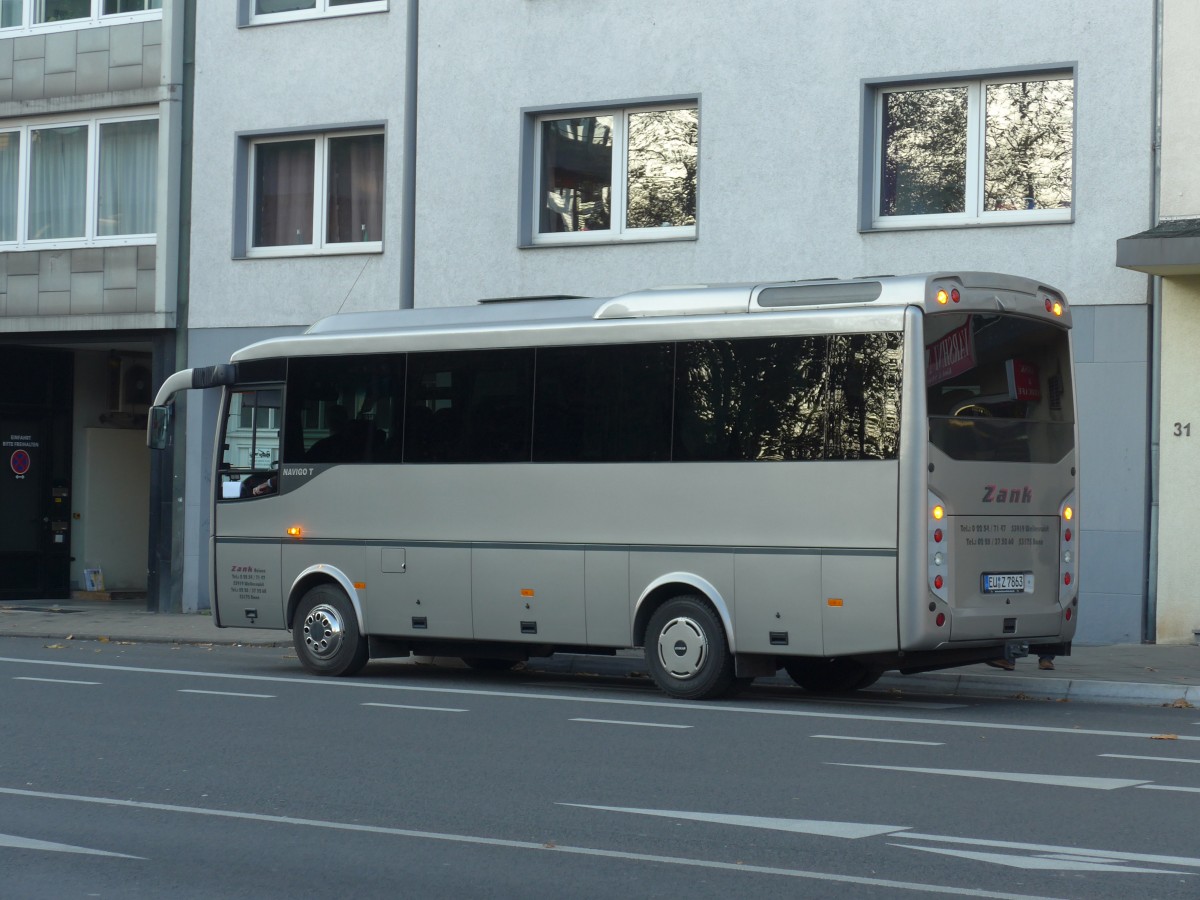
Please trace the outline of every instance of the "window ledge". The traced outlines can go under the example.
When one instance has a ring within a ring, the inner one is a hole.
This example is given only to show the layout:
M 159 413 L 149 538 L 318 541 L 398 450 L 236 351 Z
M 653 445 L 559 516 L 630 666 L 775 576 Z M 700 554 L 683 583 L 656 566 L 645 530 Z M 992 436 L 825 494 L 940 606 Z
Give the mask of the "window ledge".
M 568 238 L 550 239 L 541 238 L 519 243 L 519 249 L 536 249 L 602 246 L 610 247 L 615 245 L 634 244 L 650 244 L 680 242 L 693 242 L 698 240 L 697 234 L 693 228 L 689 234 L 654 235 L 638 236 L 634 237 L 605 235 L 597 237 L 592 237 L 601 233 L 594 232 L 585 237 L 571 234 Z
M 342 6 L 321 11 L 301 10 L 270 14 L 251 14 L 246 22 L 241 23 L 240 27 L 253 27 L 294 22 L 333 19 L 388 11 L 388 0 L 377 0 L 377 2 L 367 2 L 351 6 Z
M 251 248 L 240 254 L 234 256 L 235 259 L 288 259 L 372 255 L 383 255 L 383 242 L 366 242 L 361 244 L 338 245 L 322 248 L 318 248 L 308 245 L 295 248 L 286 247 L 276 248 Z
M 934 230 L 991 228 L 1016 226 L 1065 225 L 1074 224 L 1075 219 L 1073 213 L 1068 215 L 1032 218 L 1007 218 L 992 220 L 959 220 L 951 222 L 935 222 L 927 219 L 921 222 L 905 223 L 873 223 L 859 228 L 859 233 L 889 233 Z

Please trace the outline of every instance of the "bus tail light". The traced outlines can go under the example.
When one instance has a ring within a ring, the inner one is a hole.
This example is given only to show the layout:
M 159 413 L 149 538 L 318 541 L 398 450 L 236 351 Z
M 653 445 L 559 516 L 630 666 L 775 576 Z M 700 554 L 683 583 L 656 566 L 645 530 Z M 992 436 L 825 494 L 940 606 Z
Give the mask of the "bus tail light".
M 1078 565 L 1079 551 L 1075 541 L 1075 532 L 1078 526 L 1076 520 L 1075 496 L 1073 492 L 1065 498 L 1060 506 L 1060 548 L 1059 557 L 1060 575 L 1059 594 L 1060 604 L 1067 609 L 1069 621 L 1070 604 L 1076 598 L 1078 591 Z
M 944 602 L 948 602 L 948 577 L 950 557 L 950 542 L 946 540 L 946 532 L 943 527 L 946 516 L 946 509 L 944 501 L 930 490 L 927 503 L 928 515 L 927 523 L 928 543 L 927 549 L 928 557 L 928 584 L 932 593 Z

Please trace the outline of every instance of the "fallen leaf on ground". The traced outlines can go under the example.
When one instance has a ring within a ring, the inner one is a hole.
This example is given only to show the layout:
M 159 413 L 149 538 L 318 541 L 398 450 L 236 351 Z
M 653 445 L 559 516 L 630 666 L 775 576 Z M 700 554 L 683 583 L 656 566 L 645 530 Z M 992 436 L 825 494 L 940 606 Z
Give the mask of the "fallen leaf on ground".
M 1164 704 L 1172 708 L 1187 709 L 1191 709 L 1195 706 L 1185 698 L 1179 698 L 1169 704 Z
M 62 644 L 53 644 L 49 645 L 43 645 L 47 649 L 66 649 L 66 645 Z
M 1179 738 L 1177 734 L 1161 734 L 1152 736 L 1151 739 L 1156 740 L 1178 740 Z

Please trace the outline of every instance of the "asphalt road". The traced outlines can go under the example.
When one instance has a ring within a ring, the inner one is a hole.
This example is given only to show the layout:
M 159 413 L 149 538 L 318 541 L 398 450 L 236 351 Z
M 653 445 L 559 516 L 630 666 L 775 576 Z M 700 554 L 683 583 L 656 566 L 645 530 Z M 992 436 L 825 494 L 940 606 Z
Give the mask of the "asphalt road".
M 304 674 L 288 649 L 145 645 L 0 638 L 0 895 L 6 898 L 419 897 L 920 897 L 1194 898 L 1200 894 L 1200 846 L 1193 827 L 1200 804 L 1200 710 L 1009 701 L 904 700 L 879 692 L 844 701 L 777 687 L 751 689 L 735 702 L 672 702 L 644 681 L 437 669 L 375 662 L 356 680 L 318 679 Z

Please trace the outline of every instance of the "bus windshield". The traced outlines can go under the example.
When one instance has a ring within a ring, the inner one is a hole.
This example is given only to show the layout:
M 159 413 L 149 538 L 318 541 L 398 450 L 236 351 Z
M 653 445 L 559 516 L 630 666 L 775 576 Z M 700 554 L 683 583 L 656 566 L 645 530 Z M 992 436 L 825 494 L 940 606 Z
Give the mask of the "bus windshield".
M 955 460 L 1055 463 L 1074 449 L 1073 400 L 1068 332 L 1053 323 L 1007 314 L 948 313 L 930 315 L 926 321 L 925 359 L 930 443 Z

